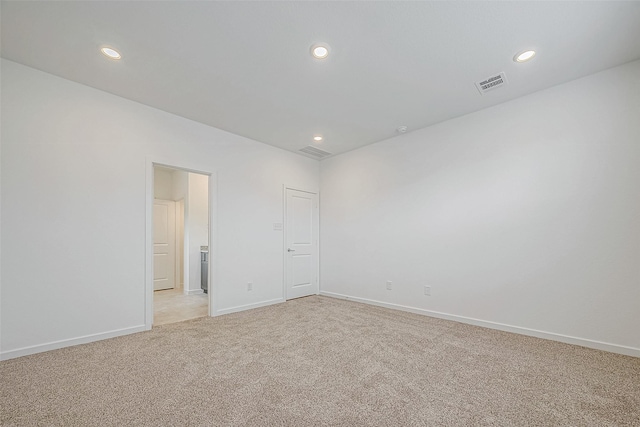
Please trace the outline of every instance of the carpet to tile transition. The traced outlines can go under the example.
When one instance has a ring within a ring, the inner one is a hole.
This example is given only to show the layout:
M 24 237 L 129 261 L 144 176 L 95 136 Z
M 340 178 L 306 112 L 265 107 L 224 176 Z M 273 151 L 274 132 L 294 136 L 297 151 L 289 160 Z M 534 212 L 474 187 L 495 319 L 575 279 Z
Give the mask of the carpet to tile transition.
M 245 312 L 160 326 L 146 332 L 0 362 L 0 426 L 277 426 L 640 426 L 640 359 L 341 300 L 314 296 Z

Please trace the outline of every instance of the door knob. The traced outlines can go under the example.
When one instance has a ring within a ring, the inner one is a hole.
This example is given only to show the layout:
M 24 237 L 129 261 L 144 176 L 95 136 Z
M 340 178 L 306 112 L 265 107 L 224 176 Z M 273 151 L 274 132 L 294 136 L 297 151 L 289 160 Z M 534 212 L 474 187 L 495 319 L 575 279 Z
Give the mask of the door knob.
M 294 252 L 296 251 L 289 248 L 286 250 L 289 252 Z

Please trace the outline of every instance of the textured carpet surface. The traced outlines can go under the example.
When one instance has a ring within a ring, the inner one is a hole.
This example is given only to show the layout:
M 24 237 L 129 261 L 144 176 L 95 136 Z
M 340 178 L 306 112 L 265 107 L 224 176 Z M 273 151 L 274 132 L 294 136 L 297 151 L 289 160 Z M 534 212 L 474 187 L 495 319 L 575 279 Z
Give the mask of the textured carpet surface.
M 4 426 L 166 426 L 280 426 L 640 426 L 640 359 L 335 299 L 314 296 L 255 310 L 213 318 L 203 318 L 157 327 L 147 332 L 0 362 L 0 424 Z

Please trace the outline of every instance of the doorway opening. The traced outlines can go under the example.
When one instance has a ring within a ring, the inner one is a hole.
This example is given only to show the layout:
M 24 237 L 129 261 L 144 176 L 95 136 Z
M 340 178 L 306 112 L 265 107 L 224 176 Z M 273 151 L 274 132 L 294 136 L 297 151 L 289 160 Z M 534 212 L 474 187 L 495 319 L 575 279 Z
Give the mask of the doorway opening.
M 209 270 L 210 214 L 210 176 L 175 167 L 153 164 L 153 172 L 152 241 L 152 317 L 151 322 L 154 326 L 182 321 L 210 315 Z

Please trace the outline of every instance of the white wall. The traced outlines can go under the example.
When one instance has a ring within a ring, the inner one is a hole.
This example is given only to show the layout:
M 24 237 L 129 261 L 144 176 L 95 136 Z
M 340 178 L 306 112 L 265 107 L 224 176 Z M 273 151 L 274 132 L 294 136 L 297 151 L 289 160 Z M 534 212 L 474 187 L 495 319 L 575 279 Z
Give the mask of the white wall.
M 173 171 L 156 167 L 154 169 L 154 196 L 156 199 L 169 200 L 177 200 L 173 198 Z
M 145 203 L 147 158 L 174 159 L 177 166 L 191 162 L 206 163 L 217 173 L 218 283 L 220 289 L 217 307 L 223 310 L 280 300 L 283 296 L 282 232 L 273 231 L 271 224 L 282 221 L 282 186 L 284 182 L 310 187 L 318 187 L 318 162 L 44 73 L 6 60 L 1 60 L 2 103 L 2 153 L 1 162 L 2 226 L 1 351 L 4 358 L 113 335 L 140 330 L 145 323 Z M 246 292 L 247 281 L 254 282 L 254 291 Z
M 323 292 L 407 307 L 471 322 L 477 318 L 484 325 L 545 336 L 588 345 L 640 356 L 640 60 L 617 68 L 322 161 L 321 166 L 321 288 Z M 424 296 L 424 285 L 431 286 L 431 297 Z M 386 290 L 385 281 L 393 281 L 393 291 Z M 531 330 L 568 336 L 543 335 Z
M 179 284 L 181 288 L 185 289 L 184 283 L 189 283 L 189 270 L 184 268 L 189 259 L 189 248 L 184 246 L 188 241 L 187 229 L 185 227 L 187 219 L 187 211 L 188 207 L 187 203 L 188 195 L 188 173 L 181 170 L 174 170 L 172 178 L 172 200 L 177 201 L 176 208 L 182 211 L 177 213 L 177 217 L 182 219 L 177 221 L 176 237 L 183 239 L 177 246 L 177 257 L 181 257 L 178 263 L 179 266 L 177 275 L 179 276 Z
M 181 170 L 174 170 L 172 174 L 172 189 L 171 200 L 176 200 L 186 199 L 188 196 L 188 179 L 189 173 Z
M 209 235 L 208 186 L 208 177 L 200 174 L 188 173 L 188 196 L 187 200 L 185 232 L 188 236 L 189 248 L 189 271 L 190 271 L 188 284 L 185 284 L 185 293 L 190 293 L 201 292 L 201 270 L 200 247 L 209 245 L 208 239 Z

